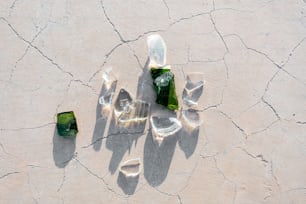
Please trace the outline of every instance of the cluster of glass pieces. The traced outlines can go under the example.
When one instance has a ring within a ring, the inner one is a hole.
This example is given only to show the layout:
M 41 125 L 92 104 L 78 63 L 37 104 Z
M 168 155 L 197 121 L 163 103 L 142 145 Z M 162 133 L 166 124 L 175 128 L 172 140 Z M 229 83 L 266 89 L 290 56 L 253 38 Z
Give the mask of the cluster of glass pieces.
M 150 116 L 150 123 L 153 139 L 159 144 L 163 143 L 164 139 L 174 135 L 182 129 L 183 125 L 187 124 L 191 129 L 198 128 L 201 123 L 200 117 L 198 111 L 189 108 L 196 106 L 203 91 L 204 82 L 202 73 L 190 73 L 186 75 L 186 82 L 182 97 L 184 104 L 189 107 L 187 110 L 182 109 L 180 120 L 175 117 L 168 117 Z M 149 64 L 151 76 L 153 80 L 153 85 L 157 96 L 156 103 L 160 104 L 171 110 L 179 110 L 178 101 L 175 89 L 174 79 L 174 75 L 171 71 L 170 66 L 166 66 L 166 45 L 161 36 L 155 34 L 149 36 L 147 40 L 149 51 L 150 64 Z M 128 125 L 132 123 L 145 122 L 150 114 L 150 103 L 139 99 L 133 100 L 129 92 L 122 88 L 119 92 L 113 107 L 114 114 L 116 118 L 116 122 L 121 125 Z M 102 108 L 112 108 L 113 98 L 116 90 L 117 78 L 110 67 L 101 74 L 104 81 L 103 88 L 98 101 Z M 66 137 L 75 136 L 78 132 L 75 114 L 71 111 L 57 114 L 57 128 L 59 135 Z M 121 164 L 119 171 L 127 178 L 131 178 L 138 177 L 141 171 L 141 163 L 139 158 L 128 160 Z
M 146 121 L 150 113 L 150 105 L 148 102 L 140 100 L 134 100 L 128 91 L 124 89 L 120 89 L 118 95 L 114 104 L 114 114 L 119 125 L 127 125 L 138 122 Z M 152 116 L 150 119 L 150 123 L 152 130 L 153 139 L 159 143 L 157 144 L 161 144 L 165 138 L 176 134 L 182 128 L 182 124 L 177 118 L 173 117 L 162 117 Z M 196 111 L 188 110 L 182 110 L 181 115 L 182 121 L 190 126 L 190 127 L 195 128 L 200 125 L 199 116 Z M 155 69 L 150 73 L 157 79 L 155 83 L 158 85 L 162 85 L 167 80 L 172 80 L 173 74 L 167 69 L 159 70 Z M 109 96 L 113 96 L 115 91 L 116 90 L 109 89 L 111 90 L 106 92 L 106 95 L 102 95 L 99 100 L 101 105 L 112 105 L 112 97 L 106 97 Z M 103 73 L 104 80 L 108 79 L 107 81 L 111 83 L 116 79 L 111 71 L 108 70 L 107 73 Z M 113 80 L 110 80 L 109 74 L 111 74 Z M 165 74 L 165 78 L 159 77 Z M 105 101 L 105 98 L 110 99 Z M 188 85 L 185 86 L 189 87 Z

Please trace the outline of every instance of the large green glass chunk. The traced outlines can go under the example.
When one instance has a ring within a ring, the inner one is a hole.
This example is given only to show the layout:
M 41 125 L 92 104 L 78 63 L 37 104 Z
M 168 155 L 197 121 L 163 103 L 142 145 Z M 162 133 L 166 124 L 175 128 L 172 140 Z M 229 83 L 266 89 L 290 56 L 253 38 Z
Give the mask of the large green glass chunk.
M 58 133 L 60 136 L 69 137 L 75 137 L 78 132 L 77 124 L 75 116 L 73 111 L 68 111 L 70 112 L 66 112 L 58 113 L 57 116 L 57 129 Z
M 170 70 L 169 68 L 151 68 L 150 72 L 153 79 L 153 84 L 157 95 L 156 102 L 157 103 L 162 105 L 166 107 L 171 110 L 178 110 L 178 101 L 177 96 L 175 90 L 174 75 Z

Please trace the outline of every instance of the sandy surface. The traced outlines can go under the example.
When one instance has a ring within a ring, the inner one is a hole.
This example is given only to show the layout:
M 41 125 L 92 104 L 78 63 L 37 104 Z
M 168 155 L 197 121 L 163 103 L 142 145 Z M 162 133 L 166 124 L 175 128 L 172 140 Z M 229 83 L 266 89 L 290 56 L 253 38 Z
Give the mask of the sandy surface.
M 256 1 L 216 0 L 191 1 L 173 0 L 132 1 L 102 0 L 65 0 L 0 0 L 0 97 L 0 203 L 140 203 L 181 203 L 185 204 L 220 203 L 306 203 L 306 22 L 306 2 L 301 0 L 260 0 Z M 117 130 L 111 113 L 102 113 L 97 99 L 103 90 L 102 72 L 111 65 L 118 79 L 115 97 L 121 88 L 125 88 L 133 97 L 145 99 L 152 104 L 151 115 L 170 114 L 154 103 L 154 94 L 146 66 L 148 58 L 146 42 L 147 36 L 154 33 L 162 35 L 168 47 L 167 60 L 175 75 L 177 95 L 182 108 L 182 94 L 186 74 L 196 71 L 204 73 L 205 87 L 197 108 L 202 121 L 201 128 L 190 130 L 184 126 L 182 130 L 158 146 L 153 142 L 148 120 L 144 132 L 128 134 Z M 55 129 L 56 113 L 72 110 L 76 113 L 79 131 L 76 140 L 67 140 L 58 136 Z M 141 173 L 139 177 L 126 179 L 119 171 L 120 164 L 135 158 L 141 158 Z

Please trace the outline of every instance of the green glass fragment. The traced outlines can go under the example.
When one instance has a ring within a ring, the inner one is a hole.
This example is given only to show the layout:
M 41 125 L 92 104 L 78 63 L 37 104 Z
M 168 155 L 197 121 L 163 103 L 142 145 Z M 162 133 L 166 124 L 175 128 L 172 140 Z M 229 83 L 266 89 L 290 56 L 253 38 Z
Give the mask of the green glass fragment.
M 72 137 L 77 135 L 78 131 L 77 124 L 75 116 L 73 111 L 68 111 L 70 112 L 66 112 L 58 113 L 57 116 L 57 131 L 60 136 L 68 137 Z
M 157 94 L 156 103 L 160 104 L 166 107 L 171 110 L 178 110 L 178 101 L 177 96 L 175 90 L 174 75 L 170 70 L 169 68 L 151 68 L 150 70 L 153 81 L 154 88 Z

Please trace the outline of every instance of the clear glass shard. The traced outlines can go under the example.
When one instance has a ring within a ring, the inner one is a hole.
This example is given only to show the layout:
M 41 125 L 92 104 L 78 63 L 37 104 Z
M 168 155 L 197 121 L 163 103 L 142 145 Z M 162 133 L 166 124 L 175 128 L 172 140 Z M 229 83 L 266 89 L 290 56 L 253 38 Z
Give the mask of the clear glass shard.
M 154 67 L 156 68 L 164 66 L 166 63 L 166 45 L 163 39 L 160 35 L 156 34 L 154 34 L 147 37 L 147 42 L 149 53 L 150 62 L 149 67 Z
M 184 123 L 186 124 L 192 129 L 198 128 L 201 124 L 202 122 L 200 118 L 200 116 L 198 112 L 199 111 L 197 111 L 193 109 L 189 109 L 185 110 L 182 110 L 181 115 L 183 122 Z
M 110 92 L 106 93 L 107 94 L 101 96 L 99 99 L 99 104 L 103 106 L 110 106 L 112 103 L 112 99 L 114 92 Z
M 112 67 L 109 68 L 107 68 L 102 74 L 102 78 L 104 79 L 104 83 L 108 86 L 106 87 L 110 87 L 112 84 L 112 83 L 117 81 L 117 79 L 115 75 L 112 70 Z
M 113 73 L 112 72 L 112 68 L 108 68 L 105 72 L 103 72 L 102 76 L 104 80 L 103 86 L 100 95 L 99 100 L 99 104 L 104 108 L 109 108 L 112 104 L 113 95 L 114 95 L 116 88 L 117 84 L 117 80 Z
M 181 122 L 176 119 L 177 118 L 171 117 L 164 118 L 160 117 L 153 116 L 150 118 L 150 122 L 151 124 L 153 137 L 156 141 L 161 142 L 167 137 L 173 135 L 179 131 L 182 127 L 182 126 Z
M 135 158 L 137 159 L 131 159 L 124 162 L 120 167 L 120 171 L 124 176 L 129 177 L 136 177 L 140 174 L 141 170 L 141 163 L 140 158 Z
M 161 87 L 169 86 L 170 81 L 173 79 L 174 75 L 172 72 L 167 72 L 163 74 L 156 78 L 154 81 L 155 82 L 157 86 L 163 86 Z
M 124 89 L 120 89 L 119 93 L 114 106 L 114 112 L 117 117 L 118 117 L 124 112 L 129 112 L 131 107 L 132 102 L 132 98 L 129 93 Z
M 140 100 L 135 100 L 129 107 L 126 111 L 123 111 L 119 117 L 118 121 L 121 123 L 137 122 L 146 120 L 149 114 L 150 104 L 144 101 Z
M 183 93 L 183 99 L 184 103 L 188 106 L 193 106 L 198 104 L 198 101 L 200 97 L 202 94 L 204 85 L 203 74 L 204 73 L 189 73 L 191 74 L 187 74 L 185 87 Z

